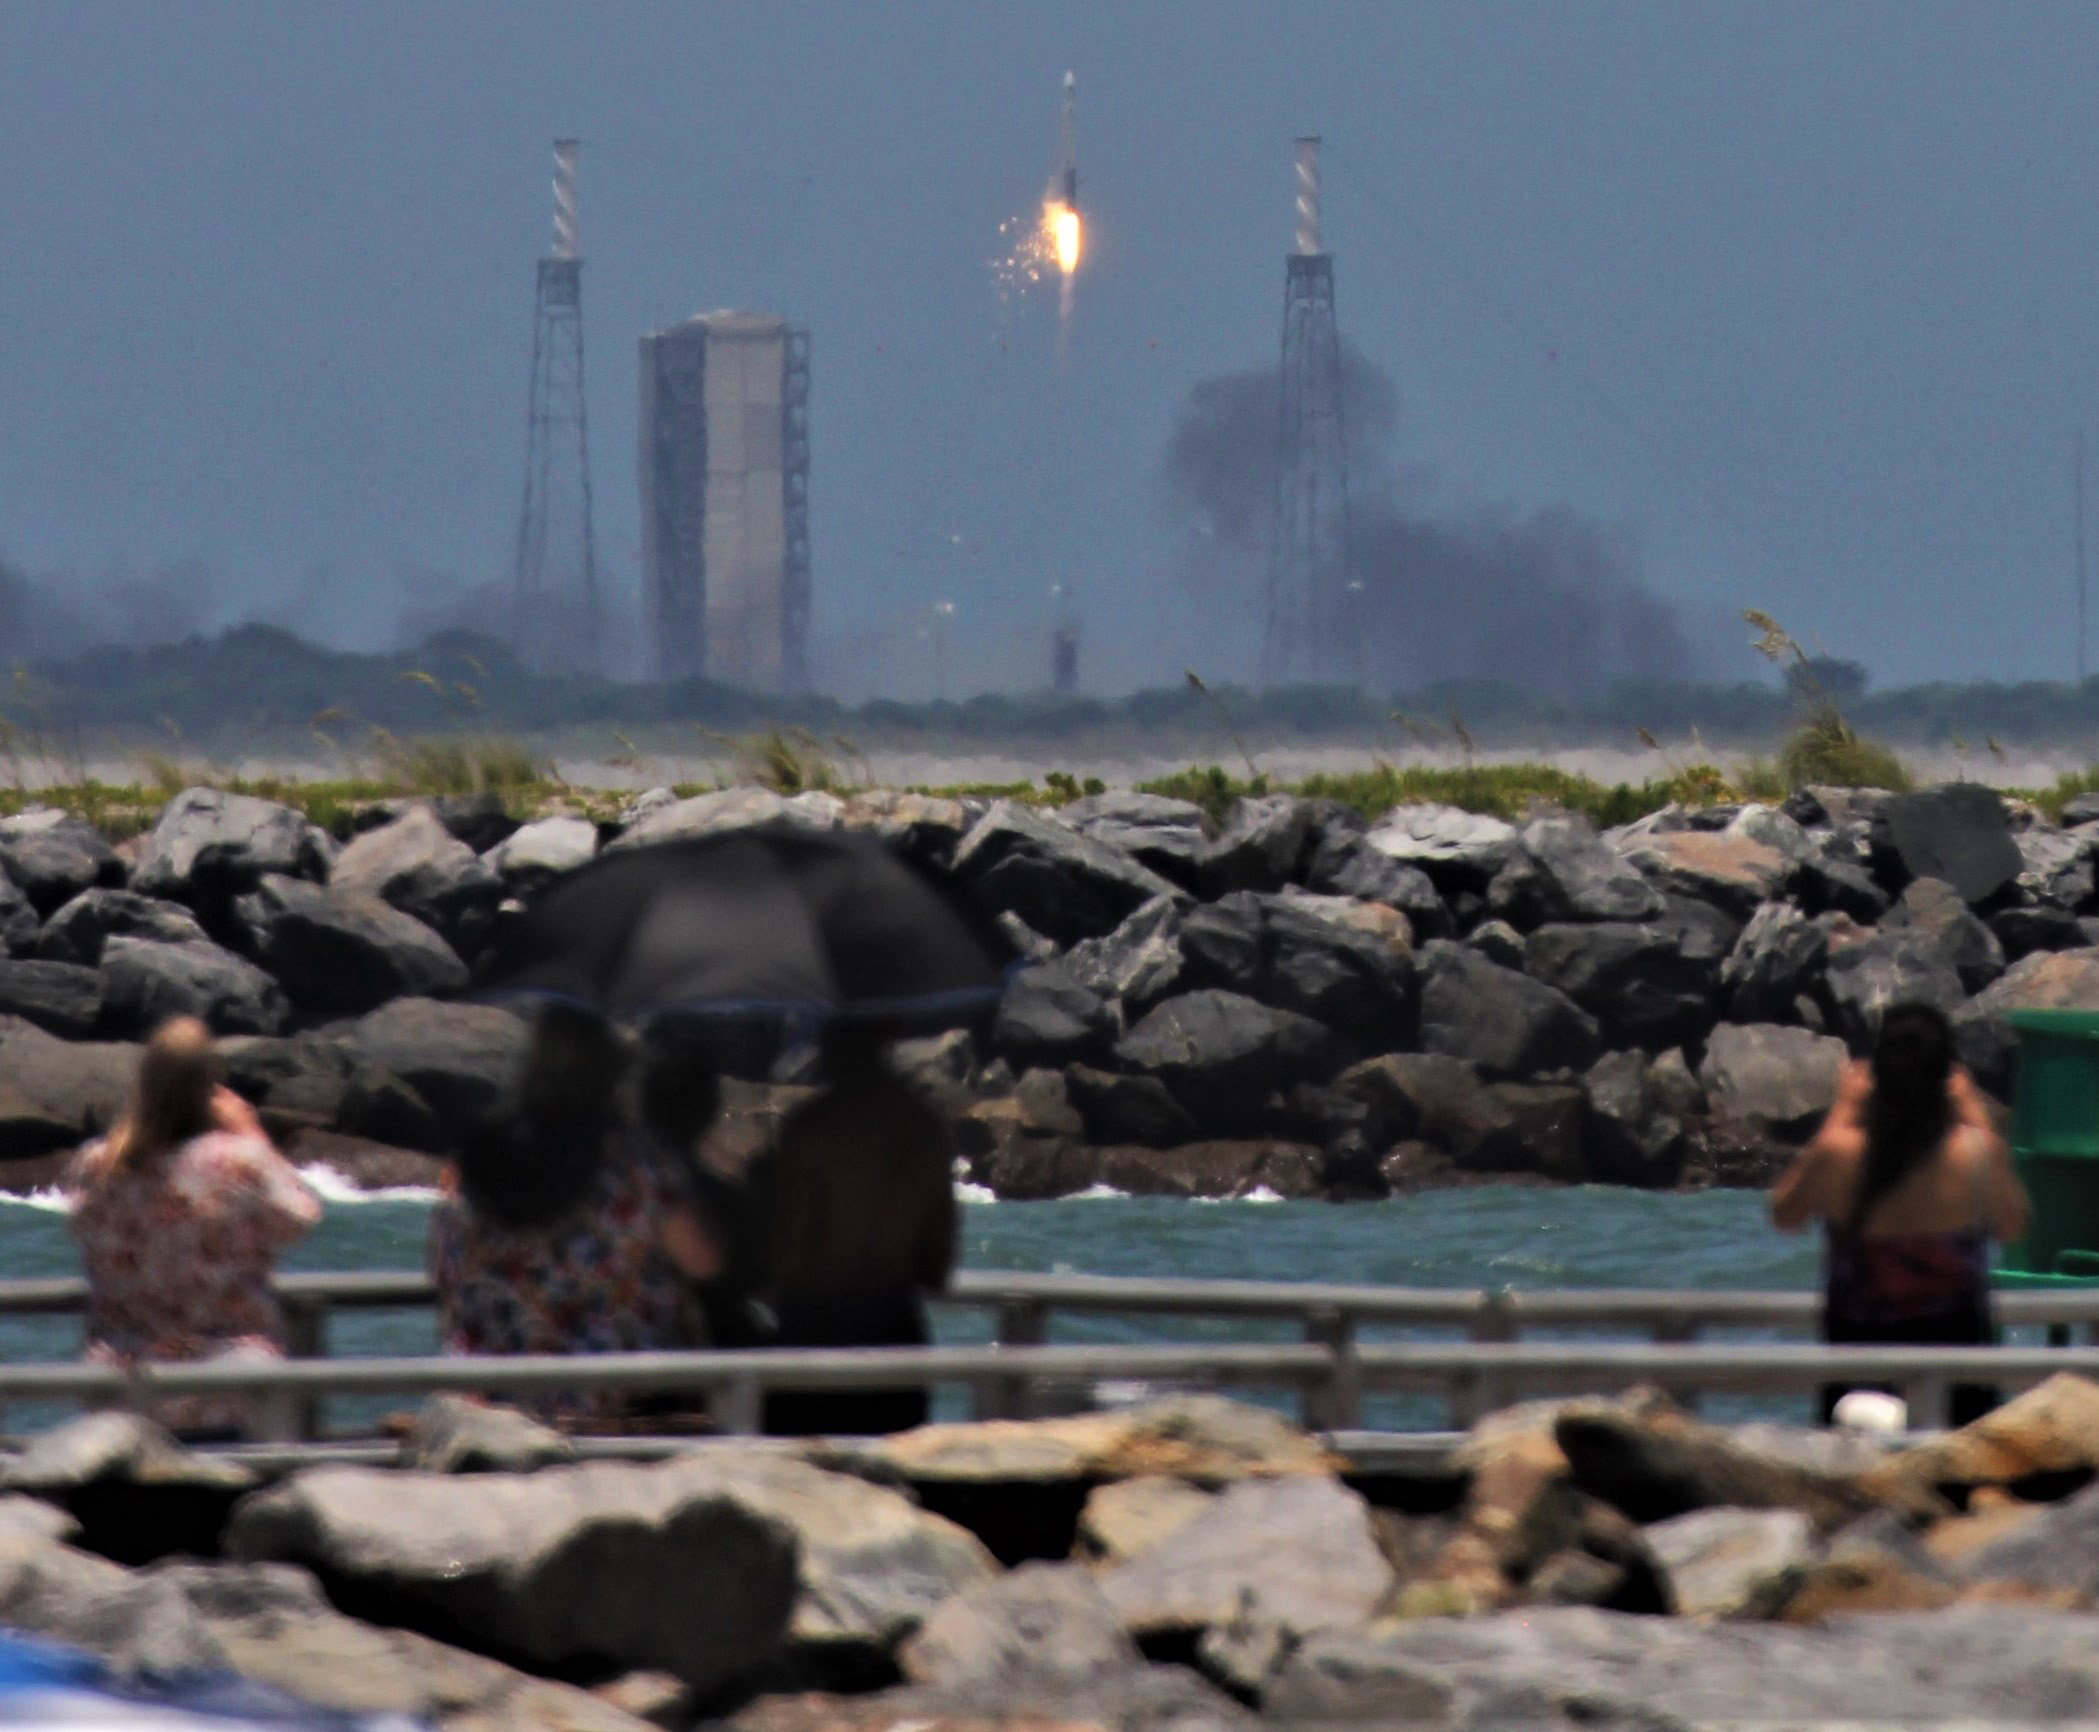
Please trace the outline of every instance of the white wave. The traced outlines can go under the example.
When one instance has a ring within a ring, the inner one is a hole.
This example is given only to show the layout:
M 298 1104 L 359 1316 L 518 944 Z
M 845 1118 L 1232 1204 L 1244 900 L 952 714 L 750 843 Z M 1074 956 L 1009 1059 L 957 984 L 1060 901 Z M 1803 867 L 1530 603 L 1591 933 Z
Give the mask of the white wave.
M 1095 1183 L 1078 1192 L 1070 1194 L 1065 1200 L 1072 1201 L 1101 1200 L 1128 1200 L 1130 1193 L 1102 1183 Z
M 994 1203 L 1000 1200 L 995 1192 L 989 1187 L 966 1180 L 958 1180 L 955 1186 L 955 1195 L 960 1202 L 966 1205 L 981 1205 Z
M 338 1169 L 325 1163 L 315 1162 L 299 1167 L 300 1175 L 325 1202 L 338 1205 L 389 1202 L 436 1202 L 442 1194 L 433 1187 L 409 1185 L 363 1189 Z
M 27 1193 L 0 1192 L 0 1204 L 6 1204 L 49 1212 L 70 1213 L 71 1203 L 66 1194 L 56 1186 L 38 1188 Z
M 1279 1203 L 1285 1200 L 1279 1193 L 1264 1185 L 1258 1185 L 1248 1192 L 1232 1196 L 1209 1196 L 1193 1198 L 1192 1201 L 1207 1204 L 1222 1204 L 1229 1203 L 1260 1204 Z

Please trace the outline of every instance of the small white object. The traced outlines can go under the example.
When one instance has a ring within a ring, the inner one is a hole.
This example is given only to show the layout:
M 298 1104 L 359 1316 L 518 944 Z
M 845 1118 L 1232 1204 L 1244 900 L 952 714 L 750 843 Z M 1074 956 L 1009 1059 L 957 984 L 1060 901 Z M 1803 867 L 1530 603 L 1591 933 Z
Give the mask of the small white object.
M 1833 1419 L 1838 1427 L 1859 1432 L 1883 1435 L 1899 1434 L 1907 1430 L 1908 1410 L 1906 1402 L 1894 1395 L 1872 1390 L 1853 1390 L 1841 1397 L 1834 1408 Z

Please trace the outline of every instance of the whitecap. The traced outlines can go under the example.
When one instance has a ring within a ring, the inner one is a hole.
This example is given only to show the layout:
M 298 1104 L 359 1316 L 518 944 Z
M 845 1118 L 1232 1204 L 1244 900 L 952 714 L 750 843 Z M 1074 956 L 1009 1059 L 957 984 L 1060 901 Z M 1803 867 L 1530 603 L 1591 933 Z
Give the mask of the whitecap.
M 39 1187 L 27 1193 L 0 1192 L 0 1202 L 47 1212 L 69 1213 L 71 1209 L 70 1198 L 57 1186 Z
M 338 1169 L 325 1163 L 316 1162 L 300 1166 L 300 1175 L 324 1201 L 334 1205 L 409 1202 L 428 1203 L 437 1201 L 441 1194 L 436 1188 L 416 1185 L 362 1188 Z
M 961 1203 L 969 1205 L 991 1204 L 1000 1200 L 995 1192 L 989 1187 L 966 1180 L 956 1182 L 955 1195 Z

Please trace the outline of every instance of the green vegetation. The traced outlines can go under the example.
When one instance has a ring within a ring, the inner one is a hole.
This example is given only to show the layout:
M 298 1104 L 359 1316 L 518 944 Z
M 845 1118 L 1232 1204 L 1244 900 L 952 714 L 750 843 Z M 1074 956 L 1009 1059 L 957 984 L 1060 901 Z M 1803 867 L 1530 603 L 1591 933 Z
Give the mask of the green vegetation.
M 1273 783 L 1265 775 L 1239 780 L 1217 766 L 1193 768 L 1140 784 L 1139 791 L 1194 801 L 1216 822 L 1239 797 L 1280 791 L 1342 803 L 1369 819 L 1406 803 L 1433 802 L 1514 821 L 1541 807 L 1554 807 L 1581 814 L 1603 828 L 1625 824 L 1674 802 L 1707 806 L 1737 796 L 1719 773 L 1704 765 L 1664 780 L 1610 785 L 1544 763 L 1445 766 L 1379 766 L 1368 771 L 1313 775 L 1294 783 Z
M 1804 714 L 1781 745 L 1777 769 L 1788 789 L 1813 784 L 1907 790 L 1913 785 L 1906 769 L 1889 748 L 1861 737 L 1843 715 L 1835 694 L 1838 690 L 1864 692 L 1864 672 L 1854 664 L 1810 655 L 1767 613 L 1749 608 L 1742 618 L 1761 633 L 1754 646 L 1762 656 L 1785 669 L 1788 688 L 1801 702 Z

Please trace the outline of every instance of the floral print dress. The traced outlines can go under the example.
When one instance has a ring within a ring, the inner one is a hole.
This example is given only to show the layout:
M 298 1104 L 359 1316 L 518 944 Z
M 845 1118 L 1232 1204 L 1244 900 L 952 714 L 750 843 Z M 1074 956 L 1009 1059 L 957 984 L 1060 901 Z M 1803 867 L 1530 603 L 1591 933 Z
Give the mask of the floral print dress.
M 119 1364 L 143 1359 L 190 1360 L 240 1353 L 283 1355 L 285 1322 L 270 1281 L 277 1257 L 316 1225 L 321 1201 L 265 1138 L 215 1130 L 140 1163 L 110 1166 L 100 1140 L 81 1149 L 64 1180 L 89 1287 L 87 1328 L 89 1357 Z M 177 1429 L 236 1429 L 250 1416 L 250 1404 L 233 1398 L 186 1397 L 164 1403 L 157 1416 Z
M 673 1349 L 693 1345 L 694 1326 L 686 1283 L 659 1246 L 662 1221 L 684 1201 L 674 1176 L 637 1146 L 636 1138 L 618 1137 L 585 1197 L 554 1224 L 529 1228 L 504 1226 L 478 1216 L 461 1196 L 448 1197 L 435 1209 L 430 1230 L 430 1265 L 437 1289 L 442 1350 L 462 1354 L 582 1354 Z M 540 1411 L 559 1414 L 614 1411 L 618 1404 L 569 1398 L 531 1403 Z

